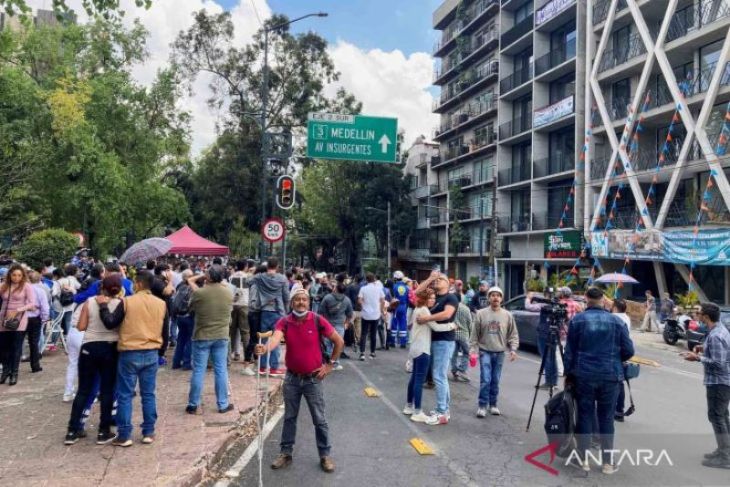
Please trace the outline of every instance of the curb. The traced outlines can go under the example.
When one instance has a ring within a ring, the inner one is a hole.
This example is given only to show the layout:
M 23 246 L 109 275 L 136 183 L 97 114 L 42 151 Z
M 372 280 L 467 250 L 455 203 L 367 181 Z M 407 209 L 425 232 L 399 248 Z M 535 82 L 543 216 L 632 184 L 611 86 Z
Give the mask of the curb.
M 254 439 L 244 432 L 256 424 L 256 417 L 263 409 L 262 403 L 241 413 L 235 425 L 231 427 L 227 436 L 196 461 L 193 467 L 170 481 L 163 483 L 168 487 L 195 487 L 207 481 L 214 480 L 218 477 L 216 473 L 220 464 L 233 449 L 244 448 Z M 283 381 L 278 381 L 269 393 L 269 407 L 275 406 L 282 393 Z

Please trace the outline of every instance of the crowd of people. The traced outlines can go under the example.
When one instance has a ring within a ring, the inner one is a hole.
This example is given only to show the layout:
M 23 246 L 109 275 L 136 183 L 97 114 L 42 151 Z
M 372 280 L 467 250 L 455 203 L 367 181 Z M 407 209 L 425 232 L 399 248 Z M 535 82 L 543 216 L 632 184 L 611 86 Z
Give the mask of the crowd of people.
M 301 397 L 306 398 L 314 424 L 321 468 L 326 472 L 334 471 L 321 381 L 331 372 L 343 370 L 342 359 L 377 360 L 377 350 L 407 349 L 409 380 L 404 383 L 404 414 L 417 423 L 446 426 L 451 420 L 450 382 L 469 382 L 468 366 L 478 367 L 480 382 L 475 416 L 500 415 L 498 401 L 503 364 L 518 359 L 519 335 L 514 316 L 502 306 L 504 292 L 483 280 L 474 291 L 436 271 L 420 284 L 397 271 L 384 282 L 374 273 L 359 275 L 317 273 L 295 267 L 282 273 L 276 257 L 259 264 L 251 260 L 225 261 L 150 261 L 136 268 L 117 261 L 105 263 L 72 262 L 58 268 L 50 261 L 35 271 L 17 263 L 8 267 L 0 287 L 0 353 L 2 360 L 1 384 L 17 385 L 25 338 L 32 373 L 42 372 L 41 349 L 62 340 L 69 354 L 64 401 L 73 402 L 64 443 L 71 445 L 86 436 L 85 419 L 95 399 L 99 400 L 101 418 L 96 443 L 132 447 L 132 403 L 138 383 L 142 410 L 142 444 L 155 442 L 157 370 L 167 364 L 167 350 L 172 347 L 171 369 L 191 372 L 186 414 L 202 414 L 201 393 L 207 367 L 213 370 L 217 411 L 223 415 L 236 409 L 229 401 L 228 373 L 282 377 L 285 411 L 280 453 L 271 468 L 283 468 L 291 464 Z M 576 394 L 578 452 L 589 451 L 591 436 L 598 436 L 602 451 L 613 450 L 614 421 L 624 421 L 624 363 L 635 354 L 624 300 L 608 301 L 598 287 L 591 287 L 577 300 L 567 286 L 551 295 L 549 289 L 540 299 L 528 292 L 524 308 L 539 313 L 538 350 L 544 357 L 544 380 L 540 387 L 553 390 L 561 374 Z M 716 327 L 720 313 L 715 305 L 703 304 L 700 317 L 710 330 L 706 343 L 685 358 L 705 365 L 709 415 L 719 446 L 704 462 L 709 466 L 730 466 L 727 405 L 730 400 L 730 335 L 724 326 Z M 565 319 L 555 325 L 550 313 L 556 301 L 566 310 Z M 424 404 L 423 388 L 435 388 L 435 403 L 427 409 Z M 616 467 L 609 460 L 601 470 L 609 475 Z M 589 471 L 586 459 L 574 466 Z M 280 343 L 287 343 L 283 365 Z

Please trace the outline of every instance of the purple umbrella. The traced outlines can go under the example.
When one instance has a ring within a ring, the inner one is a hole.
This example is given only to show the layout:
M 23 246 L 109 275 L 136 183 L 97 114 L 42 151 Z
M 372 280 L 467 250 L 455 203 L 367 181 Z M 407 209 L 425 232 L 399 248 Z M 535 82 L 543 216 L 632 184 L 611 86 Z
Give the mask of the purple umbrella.
M 140 262 L 144 262 L 151 259 L 155 259 L 167 253 L 172 246 L 172 242 L 164 238 L 149 238 L 136 243 L 126 250 L 120 258 L 120 260 L 130 265 L 134 265 Z
M 614 272 L 607 274 L 603 275 L 594 281 L 596 283 L 610 284 L 611 283 L 634 284 L 638 284 L 640 282 L 635 279 L 627 274 Z

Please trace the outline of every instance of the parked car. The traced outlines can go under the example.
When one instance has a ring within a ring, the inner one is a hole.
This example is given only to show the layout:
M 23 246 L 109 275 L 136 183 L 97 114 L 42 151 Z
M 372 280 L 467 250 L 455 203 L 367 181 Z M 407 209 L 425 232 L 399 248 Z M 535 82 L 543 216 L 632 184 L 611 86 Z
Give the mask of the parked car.
M 526 310 L 525 305 L 525 301 L 526 295 L 523 294 L 515 297 L 504 303 L 503 307 L 512 313 L 515 318 L 518 330 L 521 347 L 537 348 L 537 329 L 539 322 L 540 313 Z M 578 302 L 584 303 L 583 296 L 574 296 L 573 299 Z M 541 293 L 536 292 L 532 295 L 539 297 L 544 297 Z
M 694 347 L 702 343 L 707 333 L 707 329 L 705 325 L 700 323 L 696 326 L 690 325 L 686 333 L 687 337 L 687 345 L 689 350 L 693 350 Z M 720 322 L 726 326 L 730 331 L 730 306 L 725 308 L 721 308 Z

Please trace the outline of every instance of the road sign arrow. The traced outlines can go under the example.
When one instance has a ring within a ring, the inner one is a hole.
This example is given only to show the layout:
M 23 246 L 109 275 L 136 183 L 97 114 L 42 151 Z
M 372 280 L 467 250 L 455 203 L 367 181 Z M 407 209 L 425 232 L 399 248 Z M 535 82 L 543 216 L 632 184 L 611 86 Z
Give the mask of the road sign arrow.
M 381 146 L 381 150 L 383 154 L 387 153 L 388 149 L 388 144 L 389 146 L 392 142 L 391 141 L 385 133 L 379 140 L 378 142 Z

